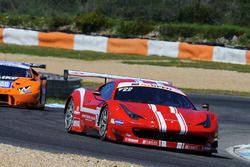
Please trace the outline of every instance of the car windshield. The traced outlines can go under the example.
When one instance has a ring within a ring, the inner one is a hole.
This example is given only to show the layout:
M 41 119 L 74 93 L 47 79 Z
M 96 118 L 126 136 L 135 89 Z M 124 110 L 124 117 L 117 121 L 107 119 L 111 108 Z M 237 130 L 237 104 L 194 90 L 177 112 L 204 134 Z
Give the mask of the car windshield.
M 6 76 L 21 77 L 31 77 L 31 74 L 29 69 L 28 69 L 17 67 L 10 66 L 0 65 L 0 76 Z
M 117 89 L 115 94 L 115 98 L 113 99 L 126 102 L 135 102 L 151 104 L 155 104 L 167 106 L 171 106 L 179 108 L 193 109 L 195 110 L 194 106 L 186 96 L 173 92 L 164 89 L 145 87 L 138 87 L 135 86 L 131 87 L 122 87 Z

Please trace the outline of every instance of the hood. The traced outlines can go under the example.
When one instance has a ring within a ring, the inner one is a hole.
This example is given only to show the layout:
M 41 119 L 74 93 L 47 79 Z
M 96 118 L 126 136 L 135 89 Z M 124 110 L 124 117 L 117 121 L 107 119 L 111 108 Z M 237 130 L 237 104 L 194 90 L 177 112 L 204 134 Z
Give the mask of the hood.
M 203 111 L 192 110 L 190 109 L 176 108 L 171 106 L 167 106 L 150 104 L 139 103 L 127 102 L 119 102 L 124 105 L 132 112 L 144 118 L 145 120 L 154 121 L 158 122 L 160 126 L 166 126 L 169 130 L 169 128 L 177 131 L 181 129 L 185 130 L 188 126 L 195 125 L 196 125 L 206 120 L 207 116 L 207 112 Z

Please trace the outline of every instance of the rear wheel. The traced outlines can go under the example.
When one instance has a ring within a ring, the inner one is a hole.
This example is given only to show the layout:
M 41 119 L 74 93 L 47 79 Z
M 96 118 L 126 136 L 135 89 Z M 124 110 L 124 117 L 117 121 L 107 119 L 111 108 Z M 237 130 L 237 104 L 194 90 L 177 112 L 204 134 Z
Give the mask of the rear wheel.
M 106 138 L 107 131 L 108 127 L 108 107 L 105 107 L 102 111 L 100 116 L 99 131 L 100 138 L 101 140 L 105 140 Z
M 45 108 L 46 100 L 46 95 L 47 91 L 46 88 L 46 80 L 42 80 L 42 82 L 40 90 L 40 105 L 39 109 L 42 110 L 46 109 Z
M 66 109 L 65 116 L 65 120 L 64 125 L 65 123 L 65 129 L 69 132 L 71 132 L 72 127 L 74 119 L 74 102 L 72 98 L 71 98 L 68 103 Z

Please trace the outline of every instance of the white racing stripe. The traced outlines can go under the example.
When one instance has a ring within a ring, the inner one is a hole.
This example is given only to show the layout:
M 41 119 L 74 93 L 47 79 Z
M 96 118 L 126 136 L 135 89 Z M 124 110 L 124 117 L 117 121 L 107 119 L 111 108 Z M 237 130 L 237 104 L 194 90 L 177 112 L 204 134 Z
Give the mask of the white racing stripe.
M 170 106 L 170 112 L 173 114 L 175 114 L 181 129 L 180 130 L 180 134 L 186 134 L 188 132 L 188 128 L 184 118 L 183 118 L 182 114 L 178 112 L 177 108 L 173 107 Z
M 157 111 L 157 109 L 155 105 L 153 104 L 149 104 L 150 108 L 154 113 L 156 117 L 159 124 L 160 130 L 162 132 L 166 132 L 167 130 L 167 125 L 163 116 L 161 113 L 162 112 Z
M 180 114 L 180 115 L 183 121 L 185 128 L 185 134 L 187 134 L 188 130 L 188 128 L 186 122 L 181 113 Z
M 163 116 L 161 113 L 162 112 L 157 111 L 157 109 L 155 105 L 153 104 L 149 104 L 150 107 L 149 108 L 154 112 L 155 116 L 156 117 L 159 124 L 160 130 L 162 132 L 166 132 L 167 130 L 167 125 Z
M 76 89 L 76 91 L 79 91 L 80 95 L 80 112 L 83 112 L 88 113 L 98 115 L 100 111 L 100 108 L 95 109 L 83 107 L 83 104 L 86 90 L 83 88 L 78 88 L 80 89 Z

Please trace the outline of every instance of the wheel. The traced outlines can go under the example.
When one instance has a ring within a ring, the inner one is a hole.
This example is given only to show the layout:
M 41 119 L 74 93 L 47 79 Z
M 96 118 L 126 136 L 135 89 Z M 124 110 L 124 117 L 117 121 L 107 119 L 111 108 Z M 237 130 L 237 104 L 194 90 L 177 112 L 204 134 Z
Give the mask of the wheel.
M 40 105 L 39 109 L 42 110 L 46 109 L 45 108 L 46 100 L 46 92 L 47 94 L 46 85 L 46 80 L 42 80 L 42 82 L 40 90 Z M 45 82 L 44 86 L 43 87 L 43 82 Z
M 65 114 L 65 129 L 69 132 L 71 132 L 72 127 L 74 119 L 74 103 L 72 98 L 71 98 L 67 105 L 66 111 Z
M 99 131 L 100 138 L 101 140 L 105 140 L 106 138 L 107 131 L 108 125 L 108 107 L 105 107 L 102 111 L 100 116 Z

